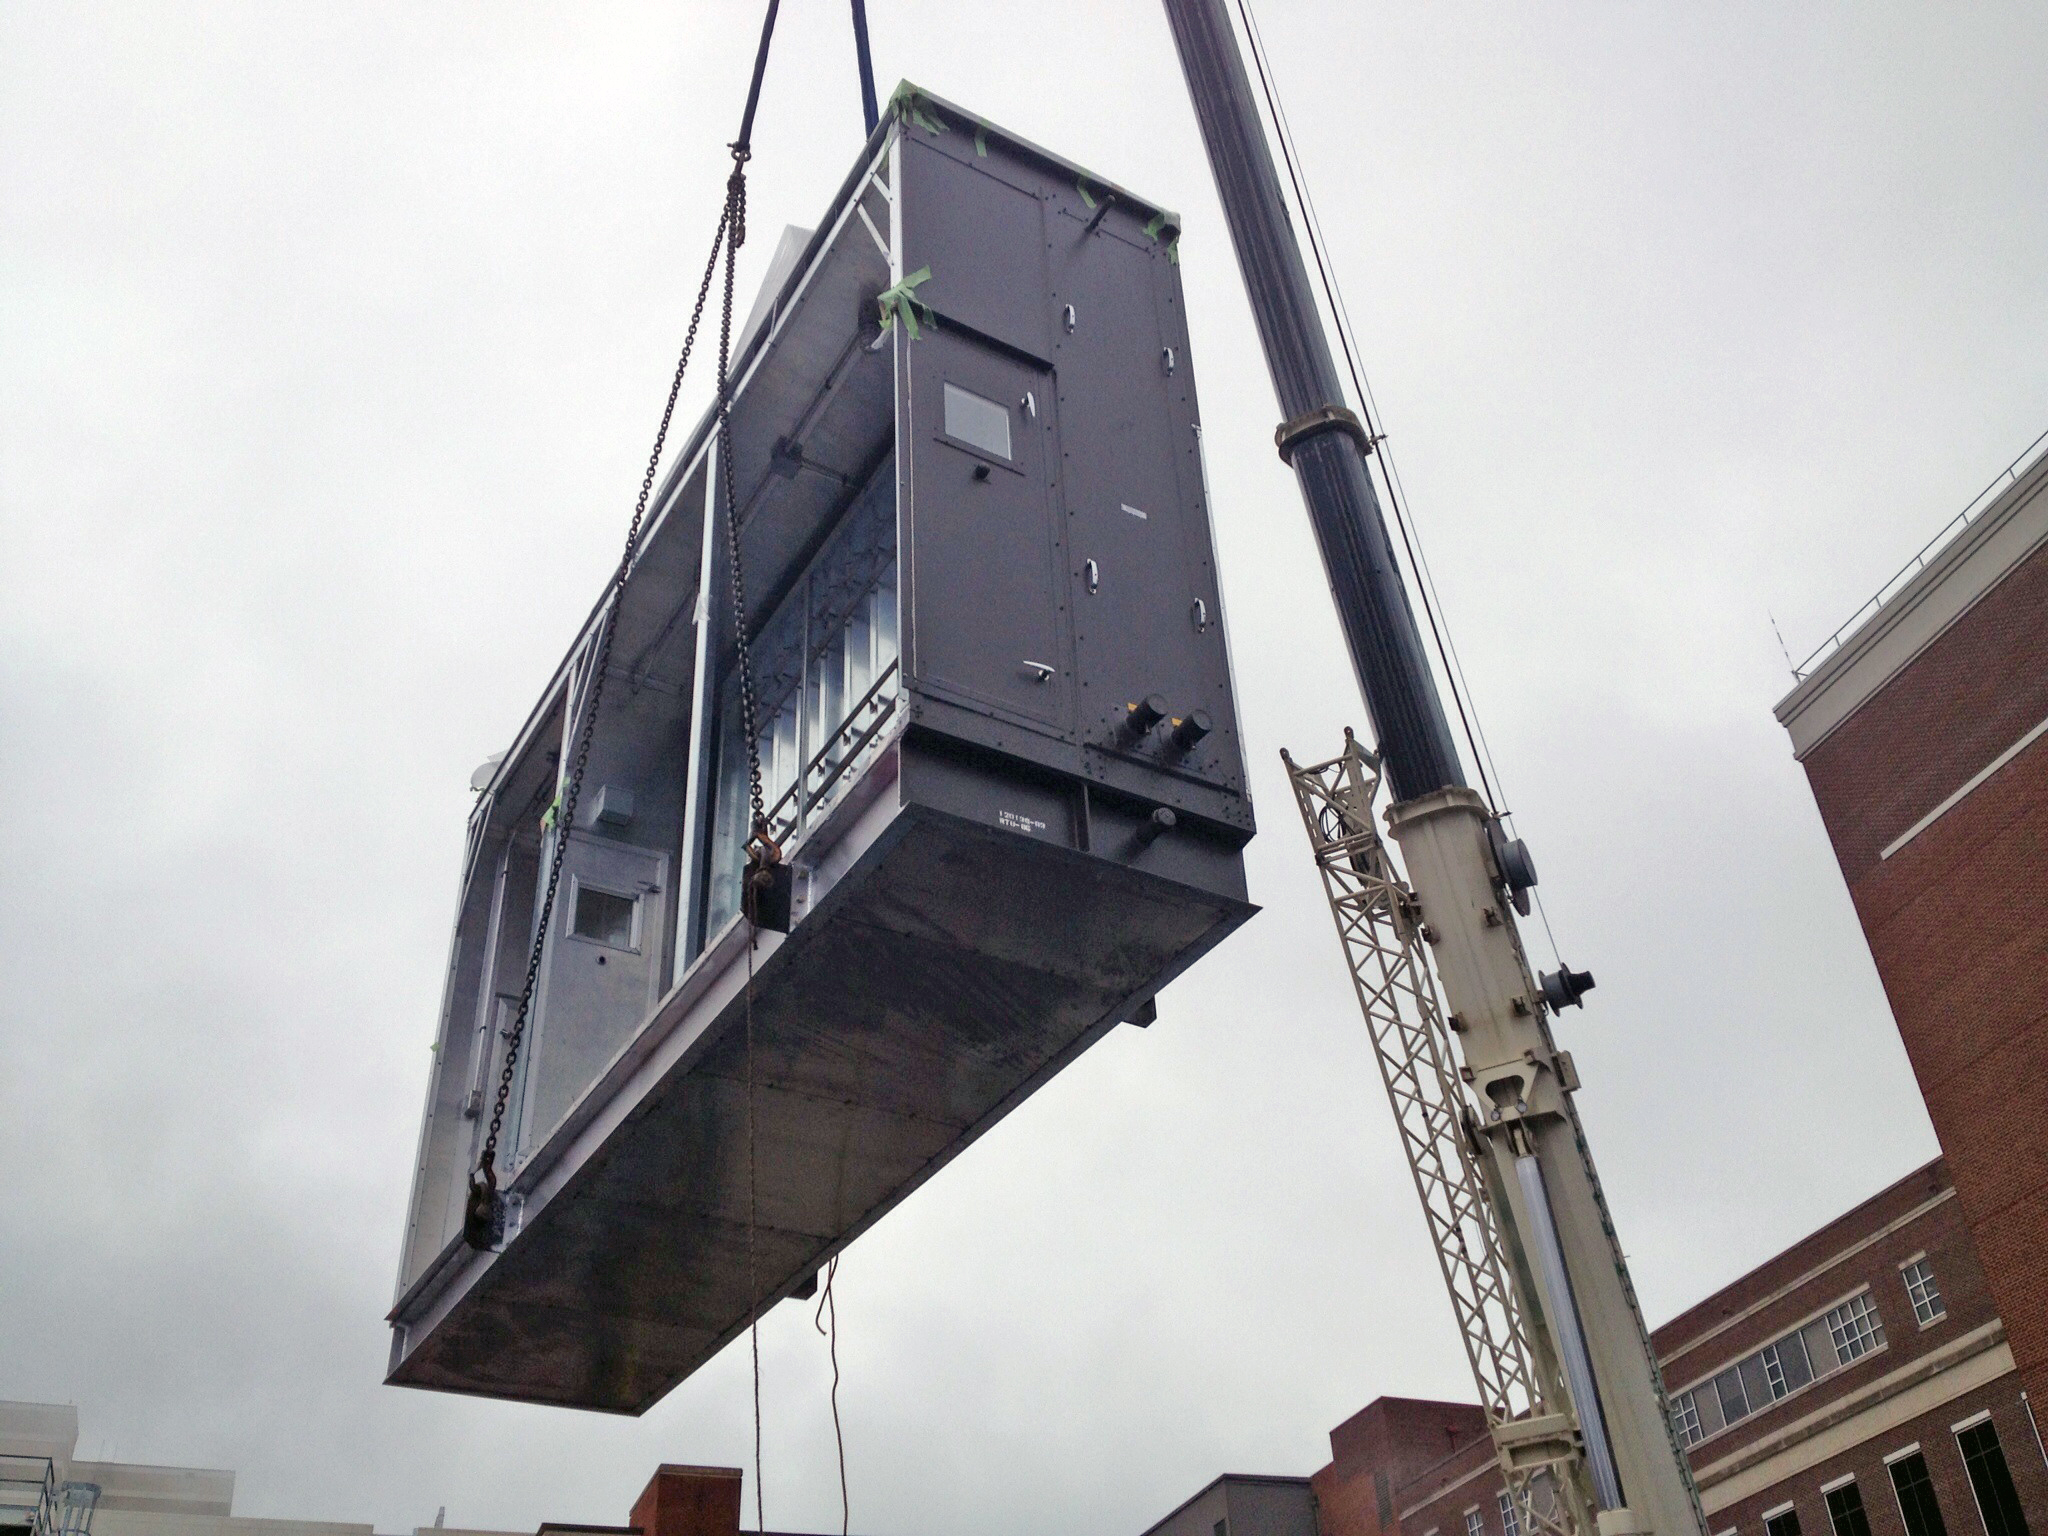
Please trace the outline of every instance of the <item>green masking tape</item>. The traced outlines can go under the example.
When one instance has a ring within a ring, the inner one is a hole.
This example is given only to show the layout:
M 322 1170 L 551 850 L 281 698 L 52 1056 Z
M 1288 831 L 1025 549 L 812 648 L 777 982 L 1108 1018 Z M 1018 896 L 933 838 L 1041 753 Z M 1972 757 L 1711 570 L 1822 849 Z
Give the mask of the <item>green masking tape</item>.
M 1171 230 L 1166 253 L 1170 263 L 1177 264 L 1177 247 L 1181 232 L 1178 217 L 1163 211 L 1156 214 L 1146 225 L 1144 231 L 1147 236 L 1156 243 L 1164 230 Z
M 975 146 L 977 157 L 986 159 L 987 153 L 986 136 L 987 126 L 985 122 L 978 122 L 975 135 Z
M 927 113 L 924 106 L 929 105 L 917 90 L 906 81 L 901 83 L 890 99 L 890 108 L 898 113 L 905 122 L 915 124 L 936 136 L 950 131 L 943 123 Z
M 1077 180 L 1076 189 L 1088 209 L 1093 210 L 1097 207 L 1096 199 L 1091 193 L 1088 186 L 1087 179 L 1084 175 Z
M 912 290 L 931 279 L 931 269 L 926 265 L 877 295 L 881 331 L 886 332 L 895 324 L 899 313 L 912 341 L 922 339 L 917 312 L 922 309 L 928 324 L 933 316 L 930 308 L 916 299 Z

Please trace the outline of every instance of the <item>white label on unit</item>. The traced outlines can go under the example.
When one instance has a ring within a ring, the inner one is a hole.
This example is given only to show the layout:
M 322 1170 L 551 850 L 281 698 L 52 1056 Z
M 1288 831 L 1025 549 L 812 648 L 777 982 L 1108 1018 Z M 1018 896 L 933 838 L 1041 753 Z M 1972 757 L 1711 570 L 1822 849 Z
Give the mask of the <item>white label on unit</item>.
M 1124 502 L 1121 506 L 1122 511 L 1142 520 L 1147 520 L 1149 514 L 1143 510 Z
M 1032 834 L 1045 832 L 1047 823 L 1007 809 L 999 811 L 999 824 L 1006 829 Z

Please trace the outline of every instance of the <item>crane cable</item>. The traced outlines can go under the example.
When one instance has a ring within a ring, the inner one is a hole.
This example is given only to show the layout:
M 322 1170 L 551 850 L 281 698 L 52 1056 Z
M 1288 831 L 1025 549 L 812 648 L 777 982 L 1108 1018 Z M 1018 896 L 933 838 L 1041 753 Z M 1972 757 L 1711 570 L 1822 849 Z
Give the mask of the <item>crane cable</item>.
M 1320 282 L 1360 406 L 1369 440 L 1376 446 L 1384 485 L 1416 583 L 1437 654 L 1490 808 L 1505 821 L 1512 821 L 1512 811 L 1504 808 L 1505 788 L 1495 793 L 1501 777 L 1482 726 L 1446 616 L 1440 620 L 1438 610 L 1443 606 L 1411 515 L 1391 446 L 1379 427 L 1380 413 L 1356 349 L 1349 316 L 1325 244 L 1320 222 L 1264 46 L 1249 0 L 1235 0 L 1295 199 L 1303 211 L 1303 223 Z M 1562 963 L 1540 891 L 1531 891 L 1555 960 Z

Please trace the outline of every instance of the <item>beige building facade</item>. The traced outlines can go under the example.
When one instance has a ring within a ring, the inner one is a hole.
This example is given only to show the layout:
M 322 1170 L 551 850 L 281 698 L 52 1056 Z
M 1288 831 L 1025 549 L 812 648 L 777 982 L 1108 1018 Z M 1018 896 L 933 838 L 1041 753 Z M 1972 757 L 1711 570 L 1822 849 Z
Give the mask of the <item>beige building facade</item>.
M 258 1518 L 234 1514 L 236 1474 L 231 1470 L 176 1467 L 79 1459 L 76 1454 L 80 1430 L 75 1406 L 0 1401 L 0 1536 L 377 1536 L 371 1524 Z M 437 1528 L 420 1528 L 414 1536 L 512 1536 L 508 1533 L 462 1532 Z

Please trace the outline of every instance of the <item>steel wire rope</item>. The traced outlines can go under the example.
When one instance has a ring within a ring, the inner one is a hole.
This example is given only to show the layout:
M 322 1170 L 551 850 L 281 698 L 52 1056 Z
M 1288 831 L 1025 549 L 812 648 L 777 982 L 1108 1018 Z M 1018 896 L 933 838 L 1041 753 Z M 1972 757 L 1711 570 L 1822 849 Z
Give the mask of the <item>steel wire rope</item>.
M 1353 387 L 1358 394 L 1368 436 L 1380 460 L 1381 476 L 1423 604 L 1437 652 L 1490 807 L 1503 821 L 1512 822 L 1513 812 L 1505 808 L 1505 788 L 1459 656 L 1446 612 L 1439 621 L 1441 601 L 1388 439 L 1379 429 L 1380 412 L 1355 346 L 1353 330 L 1332 259 L 1326 256 L 1322 228 L 1260 32 L 1248 0 L 1235 0 L 1296 201 L 1302 207 L 1304 228 Z M 1540 890 L 1530 890 L 1555 963 L 1563 963 Z
M 836 1349 L 836 1303 L 834 1284 L 839 1256 L 835 1254 L 827 1261 L 818 1308 L 814 1316 L 814 1325 L 827 1340 L 832 1372 L 830 1402 L 838 1455 L 838 1463 L 842 1496 L 842 1536 L 850 1536 L 850 1510 L 843 1435 L 837 1398 L 840 1381 L 840 1373 Z M 829 1316 L 829 1330 L 824 1320 Z

